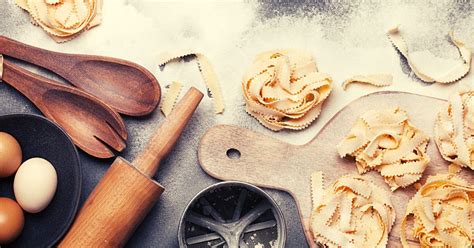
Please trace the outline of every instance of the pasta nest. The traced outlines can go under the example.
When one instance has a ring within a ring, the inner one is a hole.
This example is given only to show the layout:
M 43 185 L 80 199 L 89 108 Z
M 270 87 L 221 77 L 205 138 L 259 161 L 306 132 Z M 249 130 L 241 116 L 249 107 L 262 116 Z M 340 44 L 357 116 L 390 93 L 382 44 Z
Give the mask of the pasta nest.
M 315 173 L 312 174 L 313 194 L 313 211 L 311 217 L 311 224 L 310 229 L 314 237 L 315 241 L 327 247 L 372 247 L 379 248 L 386 247 L 388 241 L 388 237 L 396 218 L 395 210 L 391 202 L 389 194 L 379 187 L 359 175 L 348 175 L 341 177 L 335 181 L 325 190 L 320 187 L 315 187 L 321 179 L 321 173 Z
M 435 140 L 442 157 L 446 160 L 464 167 L 474 169 L 474 92 L 471 88 L 470 89 L 462 90 L 450 97 L 449 103 L 444 106 L 438 114 L 435 124 Z
M 38 25 L 46 31 L 52 38 L 58 42 L 68 41 L 84 30 L 89 29 L 101 23 L 101 10 L 102 0 L 15 0 L 16 4 L 23 9 L 27 11 L 31 15 L 32 21 L 35 25 Z
M 426 152 L 429 140 L 429 136 L 411 124 L 408 119 L 408 113 L 397 107 L 389 109 L 369 111 L 360 116 L 348 134 L 337 146 L 338 153 L 342 157 L 349 155 L 355 158 L 357 168 L 360 174 L 364 173 L 371 170 L 378 170 L 383 177 L 386 183 L 390 186 L 392 191 L 400 187 L 405 187 L 414 183 L 420 179 L 430 160 Z
M 296 50 L 275 50 L 259 54 L 243 78 L 242 87 L 244 96 L 246 103 L 246 111 L 257 119 L 266 127 L 274 131 L 285 129 L 300 130 L 309 126 L 320 114 L 324 100 L 328 97 L 331 91 L 332 83 L 332 79 L 329 75 L 319 72 L 315 62 L 310 54 Z
M 410 247 L 407 238 L 407 231 L 408 225 L 411 234 L 409 238 L 418 240 L 421 247 L 471 247 L 473 238 L 473 232 L 474 228 L 471 215 L 473 210 L 472 208 L 474 201 L 474 187 L 462 179 L 451 174 L 442 174 L 434 176 L 430 176 L 425 184 L 417 192 L 407 205 L 406 213 L 401 224 L 401 240 L 403 247 Z

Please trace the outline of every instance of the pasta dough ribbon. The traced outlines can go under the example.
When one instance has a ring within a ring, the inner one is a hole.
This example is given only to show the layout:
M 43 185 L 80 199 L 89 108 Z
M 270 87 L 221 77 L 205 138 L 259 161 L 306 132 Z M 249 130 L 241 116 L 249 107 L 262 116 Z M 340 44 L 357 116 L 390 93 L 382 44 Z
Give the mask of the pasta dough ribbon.
M 301 130 L 310 125 L 320 114 L 324 100 L 329 96 L 332 86 L 332 79 L 329 75 L 319 72 L 315 62 L 310 54 L 296 50 L 275 50 L 259 54 L 243 78 L 242 87 L 243 93 L 246 103 L 246 111 L 258 120 L 264 126 L 274 131 L 285 129 Z
M 223 113 L 225 108 L 222 94 L 219 82 L 216 74 L 209 60 L 206 56 L 201 53 L 196 52 L 191 50 L 176 50 L 178 51 L 165 52 L 159 55 L 158 60 L 158 65 L 162 66 L 176 59 L 185 57 L 191 55 L 195 55 L 197 60 L 198 65 L 202 76 L 207 88 L 212 96 L 214 103 L 215 114 Z
M 425 184 L 417 192 L 407 205 L 406 212 L 401 224 L 401 242 L 404 248 L 410 247 L 408 242 L 407 231 L 408 226 L 410 223 L 410 234 L 409 238 L 418 240 L 421 247 L 470 247 L 473 243 L 473 232 L 474 228 L 471 217 L 474 197 L 474 187 L 462 179 L 451 174 L 439 174 L 434 176 L 430 176 Z
M 345 80 L 342 85 L 343 90 L 346 90 L 349 85 L 355 83 L 363 83 L 371 85 L 378 87 L 384 87 L 389 86 L 392 84 L 393 80 L 393 76 L 388 74 L 373 74 L 371 75 L 360 75 L 354 76 L 349 79 Z
M 322 185 L 323 177 L 322 172 L 315 172 L 312 176 L 312 199 L 319 199 L 314 201 L 310 229 L 316 242 L 322 244 L 326 247 L 386 247 L 388 240 L 388 236 L 395 221 L 395 211 L 388 194 L 371 182 L 361 176 L 355 175 L 347 175 L 340 178 L 333 182 L 329 187 L 324 190 Z
M 439 112 L 435 123 L 435 127 L 434 131 L 435 135 L 435 140 L 439 150 L 444 159 L 464 167 L 474 169 L 474 91 L 468 88 L 459 91 L 451 96 L 448 103 Z
M 379 171 L 393 191 L 400 187 L 405 187 L 414 183 L 420 179 L 430 160 L 426 152 L 427 145 L 429 141 L 429 137 L 410 123 L 406 112 L 399 108 L 382 110 L 375 110 L 369 111 L 360 116 L 348 134 L 337 146 L 338 153 L 342 157 L 349 155 L 355 158 L 357 168 L 360 174 L 373 170 Z
M 456 66 L 445 73 L 441 75 L 436 76 L 432 76 L 428 75 L 421 70 L 415 65 L 413 60 L 410 56 L 407 45 L 405 41 L 401 35 L 398 26 L 389 30 L 387 34 L 389 39 L 397 50 L 406 58 L 409 65 L 417 77 L 423 81 L 433 83 L 437 82 L 440 83 L 451 83 L 459 80 L 462 78 L 470 71 L 472 55 L 471 50 L 461 41 L 455 38 L 453 32 L 450 32 L 449 35 L 451 41 L 457 48 L 463 61 L 462 63 Z
M 169 85 L 168 84 L 168 89 L 163 99 L 161 106 L 161 110 L 165 117 L 166 117 L 170 114 L 174 107 L 176 103 L 180 93 L 184 85 L 178 82 L 174 81 Z

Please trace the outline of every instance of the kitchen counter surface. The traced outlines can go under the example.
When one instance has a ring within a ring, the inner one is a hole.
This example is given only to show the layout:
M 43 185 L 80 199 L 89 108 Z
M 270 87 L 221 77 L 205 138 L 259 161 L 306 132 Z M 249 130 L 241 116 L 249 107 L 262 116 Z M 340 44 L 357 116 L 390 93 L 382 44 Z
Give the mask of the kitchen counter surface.
M 177 231 L 179 220 L 184 209 L 193 196 L 206 187 L 219 181 L 207 175 L 200 167 L 197 160 L 197 149 L 200 138 L 208 128 L 218 123 L 235 124 L 296 144 L 307 143 L 335 113 L 353 99 L 378 90 L 401 90 L 443 98 L 447 98 L 450 92 L 463 85 L 473 83 L 471 74 L 460 82 L 447 86 L 426 84 L 416 79 L 405 62 L 393 48 L 385 36 L 386 30 L 396 24 L 400 24 L 411 51 L 428 51 L 444 59 L 444 63 L 459 63 L 457 50 L 448 42 L 447 33 L 452 29 L 469 47 L 474 47 L 474 14 L 472 1 L 341 1 L 259 1 L 238 2 L 234 1 L 190 1 L 186 2 L 158 1 L 104 0 L 102 24 L 65 43 L 57 44 L 40 29 L 30 23 L 28 15 L 9 0 L 0 0 L 0 34 L 33 45 L 57 51 L 106 55 L 131 60 L 148 68 L 157 78 L 163 88 L 174 80 L 182 81 L 187 87 L 193 85 L 206 91 L 194 60 L 188 59 L 159 68 L 155 61 L 158 53 L 173 49 L 187 48 L 201 51 L 209 57 L 222 85 L 226 108 L 223 115 L 214 115 L 211 99 L 205 98 L 197 110 L 172 153 L 163 163 L 155 179 L 167 188 L 165 192 L 129 242 L 126 247 L 177 247 Z M 304 49 L 313 53 L 320 69 L 333 77 L 334 89 L 319 119 L 308 129 L 298 132 L 284 131 L 276 133 L 267 130 L 245 112 L 240 86 L 242 76 L 256 54 L 261 51 L 287 47 Z M 129 136 L 127 149 L 119 155 L 131 160 L 141 151 L 151 134 L 165 118 L 157 109 L 152 115 L 140 118 L 125 117 Z M 286 219 L 288 232 L 287 247 L 307 247 L 294 201 L 288 194 L 274 190 L 267 190 L 280 206 Z M 6 84 L 0 84 L 0 114 L 15 113 L 40 113 L 25 97 Z M 80 152 L 83 169 L 83 193 L 81 199 L 81 205 L 113 160 L 99 160 Z M 391 73 L 394 77 L 394 85 L 383 89 L 354 85 L 345 92 L 339 87 L 344 80 L 354 75 L 369 73 Z M 61 80 L 49 72 L 28 66 L 32 70 L 53 78 Z

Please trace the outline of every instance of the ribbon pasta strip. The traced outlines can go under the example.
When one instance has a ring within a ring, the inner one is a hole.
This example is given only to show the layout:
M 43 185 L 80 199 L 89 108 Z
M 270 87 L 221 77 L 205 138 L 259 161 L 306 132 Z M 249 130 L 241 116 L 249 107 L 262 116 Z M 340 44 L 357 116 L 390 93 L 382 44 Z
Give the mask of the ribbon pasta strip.
M 372 85 L 378 87 L 384 87 L 389 86 L 392 84 L 393 80 L 393 76 L 389 74 L 373 74 L 371 75 L 358 75 L 344 81 L 342 85 L 343 90 L 346 90 L 349 85 L 355 83 L 362 83 Z
M 38 25 L 42 28 L 57 42 L 64 42 L 72 39 L 85 30 L 89 29 L 100 24 L 101 20 L 101 16 L 102 0 L 15 0 L 16 4 L 30 14 L 33 24 Z
M 217 114 L 224 113 L 224 103 L 222 94 L 219 82 L 216 74 L 208 58 L 201 53 L 198 53 L 191 50 L 176 50 L 178 51 L 165 52 L 159 55 L 158 60 L 158 65 L 162 66 L 174 60 L 185 57 L 191 55 L 196 56 L 197 61 L 203 80 L 213 99 L 215 112 Z
M 371 182 L 361 176 L 355 175 L 347 175 L 340 178 L 333 182 L 325 191 L 322 186 L 323 176 L 322 172 L 315 172 L 312 176 L 312 199 L 316 200 L 313 204 L 313 211 L 311 215 L 311 224 L 310 229 L 316 242 L 328 247 L 369 247 L 371 248 L 386 247 L 388 240 L 388 236 L 395 221 L 395 211 L 388 194 Z
M 396 49 L 406 58 L 409 65 L 417 77 L 423 81 L 431 83 L 451 83 L 459 80 L 462 78 L 470 71 L 472 55 L 471 50 L 461 41 L 455 38 L 453 32 L 450 32 L 449 35 L 451 41 L 457 48 L 463 61 L 462 63 L 455 67 L 451 69 L 442 75 L 438 76 L 432 76 L 428 75 L 418 68 L 414 63 L 410 56 L 407 45 L 405 41 L 401 35 L 398 26 L 389 30 L 387 34 L 389 39 Z
M 332 86 L 332 78 L 328 75 L 318 71 L 316 64 L 311 54 L 296 50 L 274 50 L 259 54 L 243 78 L 242 87 L 243 93 L 246 103 L 246 111 L 263 125 L 271 130 L 276 131 L 283 129 L 301 130 L 309 126 L 320 114 L 324 100 L 329 96 Z
M 357 168 L 360 174 L 364 173 L 371 170 L 378 170 L 383 177 L 386 183 L 390 186 L 392 191 L 400 187 L 405 187 L 414 183 L 420 179 L 430 160 L 426 152 L 429 136 L 409 123 L 407 114 L 403 109 L 397 108 L 382 110 L 372 110 L 367 112 L 360 116 L 348 134 L 337 146 L 338 153 L 342 157 L 349 155 L 355 158 Z
M 437 117 L 434 130 L 436 143 L 440 152 L 444 159 L 464 167 L 474 169 L 474 91 L 471 89 L 464 89 L 451 96 L 448 103 L 442 108 Z
M 166 92 L 161 105 L 161 110 L 165 117 L 166 117 L 170 114 L 174 107 L 176 103 L 180 93 L 184 85 L 176 81 L 174 81 L 169 85 L 167 86 L 168 90 Z
M 474 201 L 474 187 L 462 179 L 451 174 L 441 174 L 434 176 L 430 176 L 427 181 L 417 192 L 407 205 L 406 213 L 401 224 L 401 242 L 404 248 L 410 247 L 407 238 L 418 240 L 421 247 L 471 247 L 473 244 L 473 232 L 474 228 L 472 220 L 472 208 Z M 407 237 L 407 228 L 410 232 L 410 236 Z

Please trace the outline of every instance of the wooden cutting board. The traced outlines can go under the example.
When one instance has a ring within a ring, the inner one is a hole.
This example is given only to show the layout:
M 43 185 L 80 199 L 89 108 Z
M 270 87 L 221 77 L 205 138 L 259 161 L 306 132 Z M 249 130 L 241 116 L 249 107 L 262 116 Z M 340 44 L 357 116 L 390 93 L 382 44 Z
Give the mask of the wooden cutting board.
M 355 100 L 335 115 L 311 141 L 304 145 L 293 145 L 240 127 L 227 125 L 218 125 L 208 130 L 200 142 L 198 153 L 200 165 L 209 175 L 222 180 L 236 180 L 251 183 L 259 186 L 286 191 L 293 197 L 298 208 L 308 242 L 311 247 L 316 247 L 309 232 L 309 219 L 311 212 L 310 177 L 311 173 L 319 170 L 324 172 L 326 187 L 333 181 L 343 175 L 357 173 L 354 158 L 341 159 L 337 153 L 336 146 L 349 131 L 359 116 L 368 110 L 398 106 L 407 111 L 412 123 L 432 137 L 435 118 L 439 109 L 446 101 L 439 99 L 408 93 L 396 92 L 382 92 L 368 95 Z M 401 220 L 405 212 L 407 202 L 416 192 L 413 186 L 390 193 L 389 188 L 379 173 L 373 171 L 365 174 L 378 185 L 386 189 L 391 195 L 392 202 L 396 210 L 397 219 L 390 235 L 389 247 L 401 247 L 399 237 Z M 431 161 L 420 182 L 424 183 L 427 176 L 439 173 L 447 173 L 449 163 L 443 160 L 432 138 L 428 147 L 428 151 Z M 463 169 L 460 175 L 474 184 L 474 174 L 469 169 Z M 239 158 L 232 158 L 227 156 L 228 149 L 236 149 L 241 153 Z

